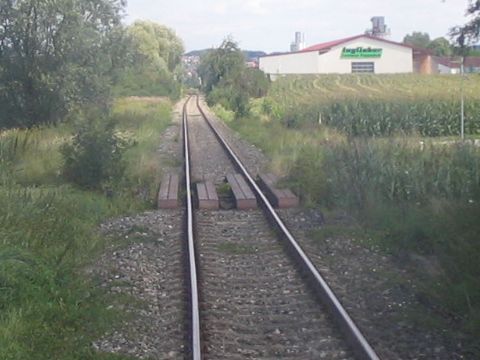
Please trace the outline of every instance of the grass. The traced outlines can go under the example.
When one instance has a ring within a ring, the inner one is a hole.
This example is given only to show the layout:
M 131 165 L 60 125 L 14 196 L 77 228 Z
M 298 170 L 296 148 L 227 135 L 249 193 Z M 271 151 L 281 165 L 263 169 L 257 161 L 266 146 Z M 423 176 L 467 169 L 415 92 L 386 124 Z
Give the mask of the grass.
M 225 182 L 223 183 L 217 187 L 217 191 L 220 196 L 227 196 L 231 194 L 231 187 L 229 183 L 227 182 Z
M 68 124 L 52 127 L 41 127 L 29 130 L 9 130 L 0 134 L 0 243 L 0 359 L 16 360 L 85 359 L 99 360 L 128 359 L 123 356 L 96 353 L 90 345 L 119 324 L 124 315 L 107 306 L 114 301 L 84 271 L 113 240 L 100 236 L 96 230 L 98 224 L 108 218 L 135 213 L 148 207 L 154 197 L 152 193 L 157 185 L 161 167 L 156 150 L 161 132 L 169 124 L 171 103 L 163 99 L 118 99 L 112 113 L 119 123 L 119 130 L 137 143 L 127 151 L 126 178 L 113 194 L 80 190 L 65 182 L 61 176 L 62 158 L 59 152 L 60 146 L 69 139 L 72 127 Z
M 15 129 L 5 131 L 0 134 L 0 139 L 5 147 L 7 143 L 11 145 L 11 151 L 15 151 L 16 160 L 13 169 L 15 181 L 26 186 L 34 186 L 42 184 L 57 184 L 61 183 L 60 174 L 60 170 L 62 163 L 62 157 L 59 151 L 60 146 L 71 136 L 72 127 L 68 124 L 62 124 L 55 127 L 42 126 L 28 130 L 19 130 Z
M 98 359 L 89 345 L 111 327 L 119 315 L 107 308 L 105 294 L 95 288 L 89 280 L 78 271 L 107 245 L 104 239 L 98 236 L 94 230 L 97 223 L 106 218 L 135 210 L 127 199 L 107 199 L 102 195 L 78 191 L 68 186 L 27 188 L 20 186 L 0 187 L 0 200 L 2 204 L 0 211 L 0 285 L 2 289 L 0 297 L 0 359 Z
M 171 122 L 171 104 L 169 100 L 165 98 L 144 98 L 130 97 L 117 100 L 113 109 L 113 116 L 118 122 L 118 127 L 125 137 L 133 138 L 135 145 L 126 152 L 125 157 L 127 163 L 126 178 L 127 185 L 135 195 L 139 195 L 153 204 L 162 174 L 162 163 L 158 152 L 159 136 Z

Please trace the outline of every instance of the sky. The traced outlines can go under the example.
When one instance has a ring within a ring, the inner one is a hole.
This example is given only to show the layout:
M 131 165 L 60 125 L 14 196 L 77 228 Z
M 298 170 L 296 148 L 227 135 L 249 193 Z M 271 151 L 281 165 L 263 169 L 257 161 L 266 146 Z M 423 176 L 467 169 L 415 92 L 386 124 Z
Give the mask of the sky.
M 269 52 L 280 51 L 288 51 L 296 31 L 304 32 L 306 44 L 310 45 L 360 34 L 371 27 L 370 20 L 372 16 L 384 16 L 391 33 L 390 40 L 401 41 L 406 34 L 415 31 L 428 32 L 432 38 L 447 36 L 450 28 L 456 25 L 461 25 L 467 21 L 465 14 L 469 0 L 243 0 L 128 0 L 126 23 L 138 20 L 150 20 L 166 25 L 175 30 L 178 36 L 183 39 L 187 51 L 216 47 L 229 35 L 244 49 Z

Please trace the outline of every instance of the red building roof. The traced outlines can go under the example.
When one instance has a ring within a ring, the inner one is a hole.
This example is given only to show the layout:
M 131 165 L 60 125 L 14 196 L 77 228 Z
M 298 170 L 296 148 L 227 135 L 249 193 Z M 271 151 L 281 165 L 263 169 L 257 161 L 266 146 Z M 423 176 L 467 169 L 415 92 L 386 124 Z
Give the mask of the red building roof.
M 366 38 L 387 43 L 399 46 L 408 47 L 406 48 L 415 49 L 409 45 L 388 40 L 381 38 L 375 37 L 365 34 L 361 34 L 354 36 L 350 37 L 332 41 L 318 44 L 311 46 L 299 51 L 295 52 L 278 53 L 264 56 L 265 57 L 282 55 L 295 54 L 307 52 L 320 51 L 325 50 L 325 52 L 329 51 L 332 48 L 354 40 L 362 38 Z
M 480 69 L 480 57 L 466 57 L 464 61 L 464 66 L 467 67 L 479 67 Z
M 449 68 L 455 68 L 459 69 L 460 68 L 460 64 L 459 62 L 455 62 L 454 59 L 453 59 L 446 57 L 442 57 L 434 56 L 433 58 L 437 63 L 445 66 Z
M 302 52 L 314 51 L 327 50 L 339 45 L 361 38 L 366 38 L 387 43 L 395 45 L 410 48 L 414 48 L 406 44 L 396 42 L 372 36 L 365 34 L 361 34 L 355 36 L 337 40 L 318 44 L 306 48 L 301 51 Z
M 439 64 L 441 64 L 450 68 L 455 68 L 459 69 L 461 66 L 461 60 L 458 58 L 454 59 L 456 58 L 441 57 L 433 56 L 434 60 Z M 464 62 L 464 66 L 467 67 L 475 67 L 473 68 L 479 67 L 480 69 L 480 57 L 465 57 Z

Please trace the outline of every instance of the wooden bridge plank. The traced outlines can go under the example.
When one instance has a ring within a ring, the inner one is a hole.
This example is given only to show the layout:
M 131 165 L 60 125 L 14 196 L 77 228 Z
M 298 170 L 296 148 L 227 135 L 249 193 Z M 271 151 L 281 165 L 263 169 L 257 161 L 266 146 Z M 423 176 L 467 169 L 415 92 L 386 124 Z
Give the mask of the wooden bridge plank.
M 270 202 L 276 207 L 281 208 L 288 208 L 295 207 L 299 206 L 299 200 L 297 196 L 289 189 L 278 189 L 276 186 L 278 179 L 274 174 L 269 173 L 265 174 L 259 174 L 259 184 L 262 189 L 265 193 Z
M 157 206 L 160 209 L 174 209 L 178 208 L 178 199 L 179 179 L 178 175 L 174 174 L 165 174 L 162 179 L 161 185 L 158 193 Z
M 235 200 L 237 208 L 241 210 L 256 209 L 257 207 L 257 203 L 255 195 L 253 193 L 244 179 L 240 174 L 227 174 L 227 180 L 231 187 Z
M 198 203 L 199 209 L 215 210 L 219 209 L 219 199 L 215 187 L 211 181 L 207 181 L 203 183 L 196 183 L 197 191 Z

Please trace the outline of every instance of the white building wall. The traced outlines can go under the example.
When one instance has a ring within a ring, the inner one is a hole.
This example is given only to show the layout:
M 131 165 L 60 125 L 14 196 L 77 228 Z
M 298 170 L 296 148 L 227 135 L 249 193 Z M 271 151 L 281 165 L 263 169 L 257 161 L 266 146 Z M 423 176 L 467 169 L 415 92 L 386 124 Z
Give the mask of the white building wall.
M 262 57 L 259 60 L 259 68 L 266 73 L 274 75 L 277 74 L 313 74 L 319 72 L 318 56 L 318 52 L 301 52 L 299 53 L 293 53 L 278 55 Z
M 269 74 L 307 74 L 330 73 L 351 73 L 352 66 L 352 62 L 375 62 L 375 73 L 409 73 L 413 72 L 413 56 L 412 49 L 407 47 L 367 38 L 359 38 L 332 48 L 328 53 L 321 54 L 317 51 L 269 56 L 260 58 L 260 69 Z M 350 48 L 365 47 L 379 48 L 383 49 L 381 58 L 373 58 L 345 59 L 341 58 L 341 54 L 344 47 Z
M 460 73 L 460 70 L 456 68 L 451 68 L 442 64 L 438 64 L 438 68 L 439 74 L 456 74 Z
M 412 49 L 407 47 L 392 44 L 367 38 L 363 39 L 361 38 L 335 47 L 329 52 L 319 56 L 319 65 L 320 73 L 351 73 L 352 62 L 374 62 L 375 66 L 375 73 L 379 74 L 386 73 L 409 73 L 413 72 L 413 56 Z M 381 58 L 373 58 L 345 59 L 341 58 L 341 54 L 344 47 L 350 48 L 365 47 L 379 48 L 383 49 Z

